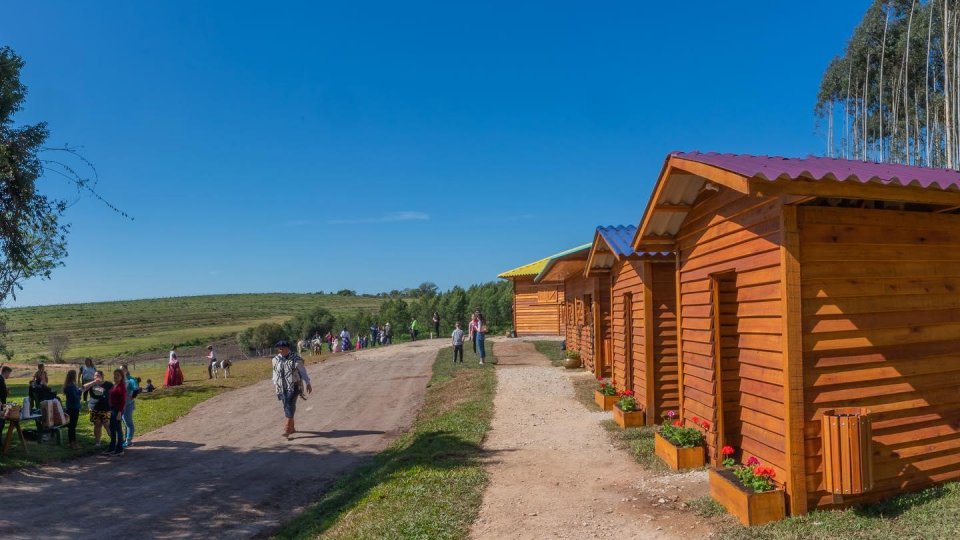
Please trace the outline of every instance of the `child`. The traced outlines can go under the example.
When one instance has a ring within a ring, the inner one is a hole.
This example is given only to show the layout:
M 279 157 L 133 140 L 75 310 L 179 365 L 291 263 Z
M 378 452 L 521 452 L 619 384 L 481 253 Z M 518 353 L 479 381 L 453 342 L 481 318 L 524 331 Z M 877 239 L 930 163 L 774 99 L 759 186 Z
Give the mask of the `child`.
M 155 388 L 153 384 L 151 379 L 147 379 L 147 384 L 145 388 L 145 390 L 149 393 L 153 392 Z M 140 383 L 139 377 L 137 380 L 138 384 Z
M 453 362 L 458 363 L 458 355 L 459 357 L 459 362 L 463 364 L 463 353 L 464 333 L 459 322 L 455 322 L 455 329 L 452 334 L 452 342 L 454 350 Z

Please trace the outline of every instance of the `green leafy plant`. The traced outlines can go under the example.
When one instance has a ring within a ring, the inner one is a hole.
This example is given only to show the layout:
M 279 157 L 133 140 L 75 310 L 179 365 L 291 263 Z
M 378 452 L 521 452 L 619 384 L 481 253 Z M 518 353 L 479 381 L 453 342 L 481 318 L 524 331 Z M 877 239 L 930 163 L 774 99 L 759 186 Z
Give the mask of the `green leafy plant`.
M 602 377 L 598 377 L 598 386 L 597 391 L 606 396 L 616 396 L 618 393 L 614 385 L 609 381 L 605 381 Z
M 619 409 L 625 412 L 631 412 L 637 410 L 637 403 L 634 397 L 634 392 L 631 390 L 624 390 L 619 394 L 620 398 L 616 404 Z
M 564 351 L 564 358 L 579 359 L 581 354 L 577 351 L 571 350 L 568 350 Z
M 676 447 L 681 448 L 690 448 L 703 445 L 705 440 L 705 434 L 710 428 L 710 423 L 697 417 L 692 417 L 691 421 L 695 427 L 685 427 L 684 421 L 679 417 L 675 411 L 670 410 L 661 415 L 664 421 L 660 429 L 660 435 Z
M 725 456 L 722 462 L 725 467 L 732 468 L 732 472 L 739 480 L 743 486 L 757 493 L 772 491 L 777 487 L 774 481 L 775 473 L 773 467 L 762 466 L 760 461 L 756 457 L 750 456 L 744 465 L 735 465 L 735 461 L 732 456 L 735 452 L 734 448 L 728 446 L 724 446 L 721 453 Z

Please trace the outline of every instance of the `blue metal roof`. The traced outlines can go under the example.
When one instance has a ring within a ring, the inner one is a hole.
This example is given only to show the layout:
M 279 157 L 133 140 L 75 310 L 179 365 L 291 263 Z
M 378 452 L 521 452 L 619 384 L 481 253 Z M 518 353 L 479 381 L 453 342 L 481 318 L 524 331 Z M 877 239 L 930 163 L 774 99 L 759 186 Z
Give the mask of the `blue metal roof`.
M 630 256 L 634 254 L 634 250 L 631 244 L 638 228 L 632 224 L 627 226 L 601 226 L 597 228 L 597 231 L 607 244 L 618 259 L 625 256 Z

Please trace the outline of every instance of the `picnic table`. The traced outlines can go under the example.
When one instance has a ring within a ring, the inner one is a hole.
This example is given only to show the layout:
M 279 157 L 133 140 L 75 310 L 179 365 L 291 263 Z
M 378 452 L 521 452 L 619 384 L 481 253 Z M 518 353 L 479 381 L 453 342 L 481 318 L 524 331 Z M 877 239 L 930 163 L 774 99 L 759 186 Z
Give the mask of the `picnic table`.
M 19 418 L 20 419 L 8 419 L 4 421 L 8 424 L 7 433 L 3 446 L 2 455 L 5 456 L 7 455 L 13 436 L 15 430 L 17 434 L 24 452 L 27 453 L 27 447 L 26 442 L 20 422 L 32 420 L 36 421 L 39 427 L 41 415 L 37 414 Z

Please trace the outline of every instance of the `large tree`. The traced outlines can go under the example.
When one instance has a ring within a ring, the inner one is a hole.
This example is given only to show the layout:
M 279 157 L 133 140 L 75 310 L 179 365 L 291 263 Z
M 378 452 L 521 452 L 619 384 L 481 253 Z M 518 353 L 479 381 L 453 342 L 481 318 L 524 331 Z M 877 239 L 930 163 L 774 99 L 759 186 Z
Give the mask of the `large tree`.
M 0 305 L 19 288 L 22 281 L 34 277 L 49 278 L 52 270 L 61 264 L 66 254 L 65 236 L 68 228 L 60 219 L 66 207 L 66 201 L 49 198 L 37 190 L 37 181 L 44 172 L 44 164 L 39 155 L 48 136 L 46 123 L 16 126 L 13 117 L 23 106 L 27 91 L 19 78 L 24 62 L 7 46 L 0 49 Z

